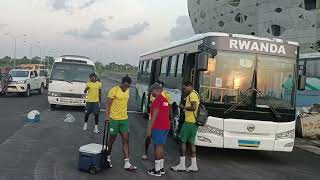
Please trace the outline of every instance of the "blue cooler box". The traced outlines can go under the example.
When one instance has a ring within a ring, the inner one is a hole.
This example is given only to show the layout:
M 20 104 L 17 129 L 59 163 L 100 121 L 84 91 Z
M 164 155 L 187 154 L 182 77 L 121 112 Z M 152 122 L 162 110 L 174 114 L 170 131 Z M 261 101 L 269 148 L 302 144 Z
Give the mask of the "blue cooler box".
M 99 170 L 100 172 L 101 167 L 100 163 L 101 163 L 101 155 L 102 145 L 98 144 L 90 144 L 80 147 L 79 152 L 79 167 L 78 165 L 79 170 L 88 172 L 91 174 L 96 174 Z M 105 157 L 103 157 L 103 161 L 102 162 L 105 162 Z

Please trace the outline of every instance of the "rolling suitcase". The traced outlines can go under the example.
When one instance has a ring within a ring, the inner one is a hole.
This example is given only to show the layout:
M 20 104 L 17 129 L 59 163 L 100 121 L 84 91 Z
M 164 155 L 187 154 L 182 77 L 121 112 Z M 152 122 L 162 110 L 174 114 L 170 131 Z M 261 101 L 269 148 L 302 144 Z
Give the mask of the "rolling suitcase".
M 103 171 L 104 167 L 106 167 L 106 154 L 107 148 L 105 144 L 108 139 L 109 133 L 109 123 L 105 122 L 104 128 L 103 139 L 102 145 L 98 144 L 93 144 L 95 143 L 85 145 L 79 148 L 79 162 L 78 167 L 80 171 L 83 171 L 88 172 L 93 175 Z M 106 128 L 107 130 L 107 137 L 105 137 L 106 135 Z

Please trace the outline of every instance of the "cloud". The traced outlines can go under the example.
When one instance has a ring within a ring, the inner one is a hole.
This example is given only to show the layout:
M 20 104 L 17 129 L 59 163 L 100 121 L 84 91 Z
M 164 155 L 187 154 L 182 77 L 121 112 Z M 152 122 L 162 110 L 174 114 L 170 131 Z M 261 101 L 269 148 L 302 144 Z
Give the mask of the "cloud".
M 49 0 L 49 5 L 55 10 L 64 10 L 68 9 L 68 2 L 71 0 Z
M 87 2 L 86 2 L 82 5 L 79 7 L 79 9 L 83 9 L 89 7 L 95 3 L 96 3 L 96 0 L 91 0 Z
M 0 29 L 3 29 L 7 27 L 9 25 L 7 24 L 0 24 Z
M 174 41 L 184 39 L 190 37 L 195 34 L 194 33 L 193 28 L 190 20 L 188 16 L 178 16 L 176 20 L 176 26 L 170 30 L 169 39 L 170 41 Z
M 126 28 L 122 28 L 116 31 L 111 33 L 111 37 L 116 40 L 129 40 L 130 37 L 135 36 L 143 32 L 150 24 L 148 22 L 144 22 L 142 23 L 138 23 L 132 26 Z
M 48 0 L 49 4 L 50 7 L 54 10 L 62 10 L 71 11 L 77 9 L 83 9 L 87 8 L 91 6 L 101 0 Z
M 106 36 L 104 35 L 106 32 L 110 32 L 110 31 L 106 26 L 106 20 L 102 18 L 97 18 L 99 19 L 96 19 L 90 24 L 88 28 L 84 29 L 78 29 L 70 30 L 63 33 L 66 35 L 71 36 L 79 38 L 88 39 L 94 39 L 103 38 Z

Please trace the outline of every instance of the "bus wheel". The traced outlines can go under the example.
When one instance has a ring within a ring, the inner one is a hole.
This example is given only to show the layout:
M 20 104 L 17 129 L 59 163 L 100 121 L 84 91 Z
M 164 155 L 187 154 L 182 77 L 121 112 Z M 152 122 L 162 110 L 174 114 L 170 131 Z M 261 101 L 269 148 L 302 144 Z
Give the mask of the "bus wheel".
M 146 101 L 147 103 L 145 96 L 143 96 L 143 98 L 141 106 L 142 111 L 143 115 L 144 118 L 148 119 L 149 117 L 148 118 L 147 105 Z
M 172 110 L 171 123 L 171 127 L 170 132 L 172 136 L 176 139 L 178 137 L 179 129 L 180 114 L 180 110 L 178 106 L 174 103 L 172 106 Z

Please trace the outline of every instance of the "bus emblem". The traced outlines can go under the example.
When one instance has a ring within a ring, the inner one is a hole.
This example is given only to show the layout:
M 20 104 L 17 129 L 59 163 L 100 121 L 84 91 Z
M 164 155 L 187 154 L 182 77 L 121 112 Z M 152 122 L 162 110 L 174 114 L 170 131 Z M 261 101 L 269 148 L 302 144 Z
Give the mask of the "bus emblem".
M 248 132 L 253 132 L 255 129 L 255 125 L 251 124 L 250 123 L 247 127 Z

